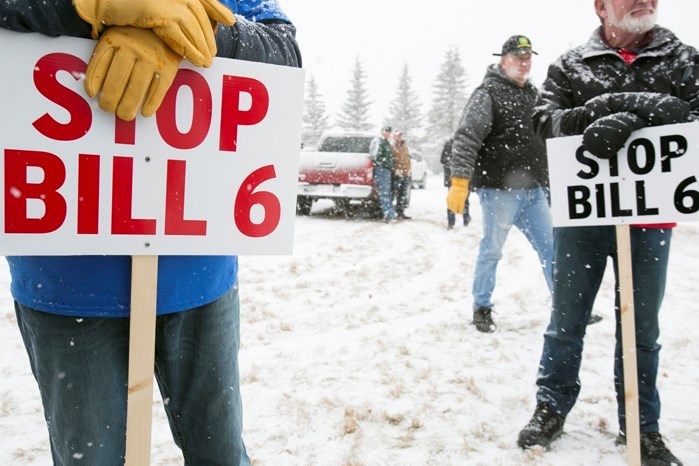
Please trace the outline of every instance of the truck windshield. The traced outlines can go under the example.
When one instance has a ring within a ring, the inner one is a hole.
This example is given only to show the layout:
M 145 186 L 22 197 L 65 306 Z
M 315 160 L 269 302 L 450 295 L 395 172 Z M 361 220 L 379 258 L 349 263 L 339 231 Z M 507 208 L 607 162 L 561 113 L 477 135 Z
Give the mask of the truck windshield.
M 322 152 L 336 152 L 369 153 L 370 145 L 372 138 L 364 137 L 351 137 L 343 136 L 341 137 L 328 137 L 324 140 L 319 149 Z

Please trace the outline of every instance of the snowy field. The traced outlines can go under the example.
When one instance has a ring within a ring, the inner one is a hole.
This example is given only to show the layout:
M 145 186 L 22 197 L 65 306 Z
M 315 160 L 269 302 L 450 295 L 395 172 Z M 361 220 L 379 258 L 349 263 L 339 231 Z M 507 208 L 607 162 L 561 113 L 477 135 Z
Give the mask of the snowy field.
M 605 320 L 589 328 L 581 373 L 582 389 L 579 401 L 567 419 L 565 433 L 547 453 L 537 449 L 524 452 L 514 445 L 518 433 L 534 409 L 535 377 L 551 302 L 535 254 L 519 231 L 513 230 L 499 268 L 494 317 L 500 329 L 494 334 L 480 334 L 470 324 L 470 291 L 481 226 L 477 198 L 473 196 L 472 224 L 447 231 L 443 188 L 440 175 L 432 175 L 425 190 L 414 190 L 409 214 L 414 219 L 393 225 L 361 218 L 348 220 L 335 215 L 327 202 L 315 205 L 311 217 L 297 217 L 294 255 L 241 257 L 242 345 L 240 357 L 245 416 L 244 438 L 254 466 L 513 465 L 593 465 L 620 466 L 626 464 L 625 448 L 613 445 L 618 427 L 612 381 L 612 358 L 614 333 L 611 261 L 595 309 Z M 699 243 L 699 224 L 686 224 L 675 229 L 666 297 L 661 316 L 661 368 L 658 382 L 664 409 L 660 428 L 673 452 L 689 466 L 699 465 L 699 344 L 695 338 L 699 324 L 696 248 Z M 9 289 L 8 269 L 4 260 L 0 264 L 0 465 L 51 464 L 39 395 L 17 329 Z M 171 439 L 162 404 L 155 390 L 152 459 L 154 465 L 179 465 L 183 462 Z

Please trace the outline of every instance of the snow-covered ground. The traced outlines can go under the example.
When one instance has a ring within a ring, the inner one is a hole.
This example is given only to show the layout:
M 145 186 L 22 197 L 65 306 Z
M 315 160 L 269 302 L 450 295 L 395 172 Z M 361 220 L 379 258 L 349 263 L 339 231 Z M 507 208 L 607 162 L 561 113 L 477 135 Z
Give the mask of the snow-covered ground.
M 245 443 L 255 466 L 466 465 L 594 465 L 620 466 L 627 463 L 625 448 L 613 445 L 618 426 L 612 382 L 613 322 L 613 277 L 610 264 L 595 309 L 605 320 L 589 328 L 581 373 L 582 389 L 579 401 L 568 418 L 564 436 L 553 444 L 551 451 L 522 451 L 514 445 L 518 431 L 526 423 L 534 408 L 535 376 L 551 302 L 534 253 L 520 232 L 513 229 L 500 266 L 495 296 L 497 333 L 481 334 L 470 325 L 470 288 L 481 228 L 478 200 L 473 196 L 473 222 L 466 228 L 446 229 L 445 194 L 440 175 L 432 175 L 425 190 L 414 190 L 409 214 L 414 219 L 391 225 L 360 218 L 348 220 L 333 214 L 328 203 L 315 205 L 311 217 L 297 217 L 294 255 L 241 257 L 242 341 L 241 360 L 245 418 Z M 699 344 L 695 338 L 699 324 L 696 249 L 699 239 L 699 224 L 685 224 L 675 230 L 667 290 L 661 318 L 662 344 L 659 384 L 663 406 L 661 429 L 674 453 L 688 466 L 699 465 Z M 0 274 L 0 465 L 51 464 L 40 400 L 16 326 L 6 263 L 1 261 Z M 169 431 L 157 389 L 154 410 L 152 462 L 158 465 L 183 464 Z

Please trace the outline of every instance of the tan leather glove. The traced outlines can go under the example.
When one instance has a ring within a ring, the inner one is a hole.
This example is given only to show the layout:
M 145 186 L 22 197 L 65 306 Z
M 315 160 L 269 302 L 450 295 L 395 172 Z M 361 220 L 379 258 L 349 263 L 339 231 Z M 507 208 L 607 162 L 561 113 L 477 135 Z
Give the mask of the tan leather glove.
M 447 205 L 448 209 L 456 214 L 463 214 L 465 203 L 469 194 L 469 180 L 467 179 L 451 177 L 451 185 L 447 197 Z
M 96 46 L 86 72 L 85 88 L 88 95 L 93 98 L 101 91 L 99 107 L 108 112 L 115 112 L 119 118 L 129 121 L 134 119 L 142 103 L 142 115 L 146 117 L 153 115 L 159 107 L 177 73 L 182 57 L 169 48 L 152 30 L 133 27 L 124 27 L 114 26 L 107 29 L 98 42 Z
M 121 26 L 133 26 L 152 30 L 173 50 L 197 66 L 210 66 L 216 50 L 212 21 L 230 25 L 235 24 L 235 17 L 229 9 L 216 0 L 73 0 L 74 7 L 81 18 L 92 25 L 92 37 L 97 39 L 106 26 L 116 25 Z

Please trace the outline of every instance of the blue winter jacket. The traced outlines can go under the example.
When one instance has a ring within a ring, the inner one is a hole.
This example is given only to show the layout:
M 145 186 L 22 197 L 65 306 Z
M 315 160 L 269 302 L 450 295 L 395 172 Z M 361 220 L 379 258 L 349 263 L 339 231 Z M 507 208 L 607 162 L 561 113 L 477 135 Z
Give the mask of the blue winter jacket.
M 65 315 L 88 317 L 92 316 L 123 317 L 129 316 L 131 263 L 130 256 L 7 256 L 12 279 L 11 290 L 14 299 L 22 304 L 41 311 Z M 235 13 L 237 22 L 233 27 L 219 26 L 216 36 L 218 56 L 296 67 L 301 67 L 301 58 L 295 38 L 295 28 L 281 9 L 276 0 L 225 0 L 225 4 Z M 163 314 L 188 310 L 215 300 L 236 283 L 238 263 L 236 256 L 159 256 L 158 270 L 157 314 Z M 68 36 L 89 38 L 91 27 L 77 15 L 70 0 L 0 0 L 0 28 L 21 32 L 34 32 L 52 36 Z

